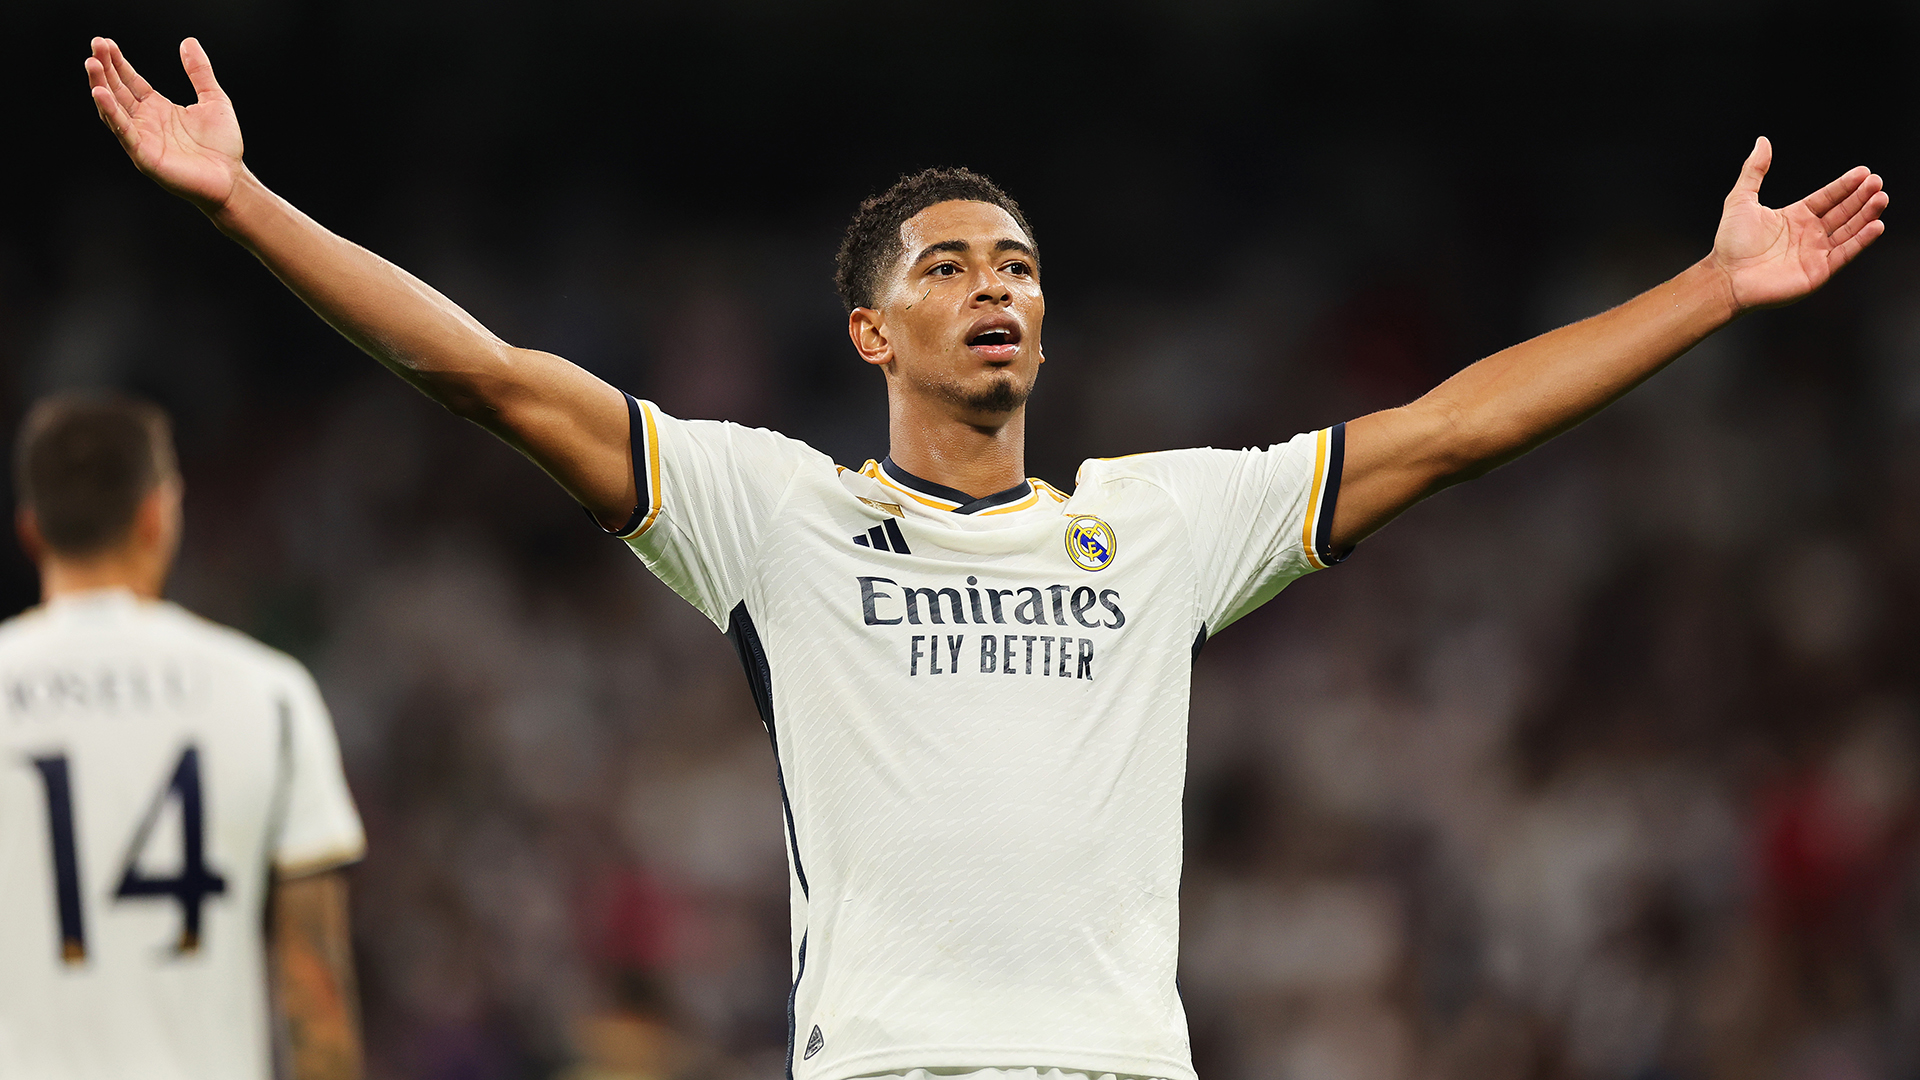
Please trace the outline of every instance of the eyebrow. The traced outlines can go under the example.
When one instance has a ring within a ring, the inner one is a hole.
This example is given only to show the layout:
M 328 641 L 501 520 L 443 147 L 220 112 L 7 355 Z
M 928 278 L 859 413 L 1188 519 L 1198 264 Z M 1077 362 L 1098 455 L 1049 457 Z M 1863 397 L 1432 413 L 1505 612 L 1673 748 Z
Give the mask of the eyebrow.
M 966 240 L 953 239 L 937 242 L 926 247 L 912 260 L 915 264 L 934 254 L 943 252 L 964 253 L 972 249 Z M 1029 245 L 1019 240 L 1008 238 L 995 242 L 993 252 L 1019 251 L 1031 258 L 1037 258 Z

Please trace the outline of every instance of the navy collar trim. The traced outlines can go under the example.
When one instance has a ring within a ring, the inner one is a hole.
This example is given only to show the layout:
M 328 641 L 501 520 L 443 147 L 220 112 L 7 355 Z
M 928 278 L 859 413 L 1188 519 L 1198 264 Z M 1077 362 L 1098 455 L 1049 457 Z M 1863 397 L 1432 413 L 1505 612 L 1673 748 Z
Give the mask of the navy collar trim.
M 896 483 L 916 489 L 921 493 L 959 504 L 951 512 L 959 514 L 971 514 L 1025 498 L 1032 490 L 1030 483 L 1025 480 L 1003 491 L 979 499 L 957 489 L 930 482 L 910 474 L 893 462 L 889 456 L 880 462 L 881 469 Z

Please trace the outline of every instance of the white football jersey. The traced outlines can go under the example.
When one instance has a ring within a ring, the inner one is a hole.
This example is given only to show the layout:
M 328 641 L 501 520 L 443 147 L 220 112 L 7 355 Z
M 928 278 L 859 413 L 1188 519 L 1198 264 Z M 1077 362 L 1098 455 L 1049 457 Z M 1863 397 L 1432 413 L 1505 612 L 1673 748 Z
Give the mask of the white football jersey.
M 141 601 L 126 591 L 106 590 L 60 598 L 0 625 L 0 985 L 0 1077 L 186 1080 L 264 1080 L 272 1074 L 262 918 L 271 869 L 295 876 L 351 862 L 363 853 L 363 832 L 344 780 L 331 722 L 311 677 L 299 663 L 235 631 L 210 623 L 170 603 Z
M 913 478 L 888 462 L 846 471 L 804 444 L 762 429 L 673 419 L 648 403 L 632 403 L 641 505 L 624 536 L 646 565 L 729 634 L 738 648 L 777 756 L 792 881 L 793 984 L 789 1004 L 789 1073 L 813 1080 L 937 1068 L 1045 1068 L 1189 1080 L 1193 1074 L 1176 976 L 1186 735 L 1191 663 L 1201 643 L 1305 573 L 1338 560 L 1327 545 L 1342 459 L 1342 428 L 1312 432 L 1266 450 L 1191 449 L 1084 463 L 1072 496 L 1034 480 L 983 500 Z

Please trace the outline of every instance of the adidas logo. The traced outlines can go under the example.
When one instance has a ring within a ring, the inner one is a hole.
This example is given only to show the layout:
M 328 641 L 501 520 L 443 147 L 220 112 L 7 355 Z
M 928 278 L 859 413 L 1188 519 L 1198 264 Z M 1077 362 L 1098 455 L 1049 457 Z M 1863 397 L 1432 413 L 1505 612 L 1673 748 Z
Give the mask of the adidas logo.
M 885 551 L 890 551 L 904 555 L 911 555 L 910 550 L 899 527 L 894 519 L 889 518 L 881 525 L 876 525 L 865 533 L 851 538 L 854 545 Z
M 809 1060 L 824 1048 L 824 1038 L 819 1026 L 815 1025 L 812 1029 L 803 1056 L 803 1060 Z

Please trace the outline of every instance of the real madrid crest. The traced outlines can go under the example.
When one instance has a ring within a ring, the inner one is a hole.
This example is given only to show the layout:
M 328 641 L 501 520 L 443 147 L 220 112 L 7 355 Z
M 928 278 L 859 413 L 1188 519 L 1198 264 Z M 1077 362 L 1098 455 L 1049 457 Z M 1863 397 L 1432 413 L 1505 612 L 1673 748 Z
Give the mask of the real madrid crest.
M 1115 536 L 1110 526 L 1100 518 L 1088 514 L 1072 518 L 1067 524 L 1065 540 L 1067 552 L 1074 563 L 1086 571 L 1098 571 L 1108 567 L 1116 553 Z

